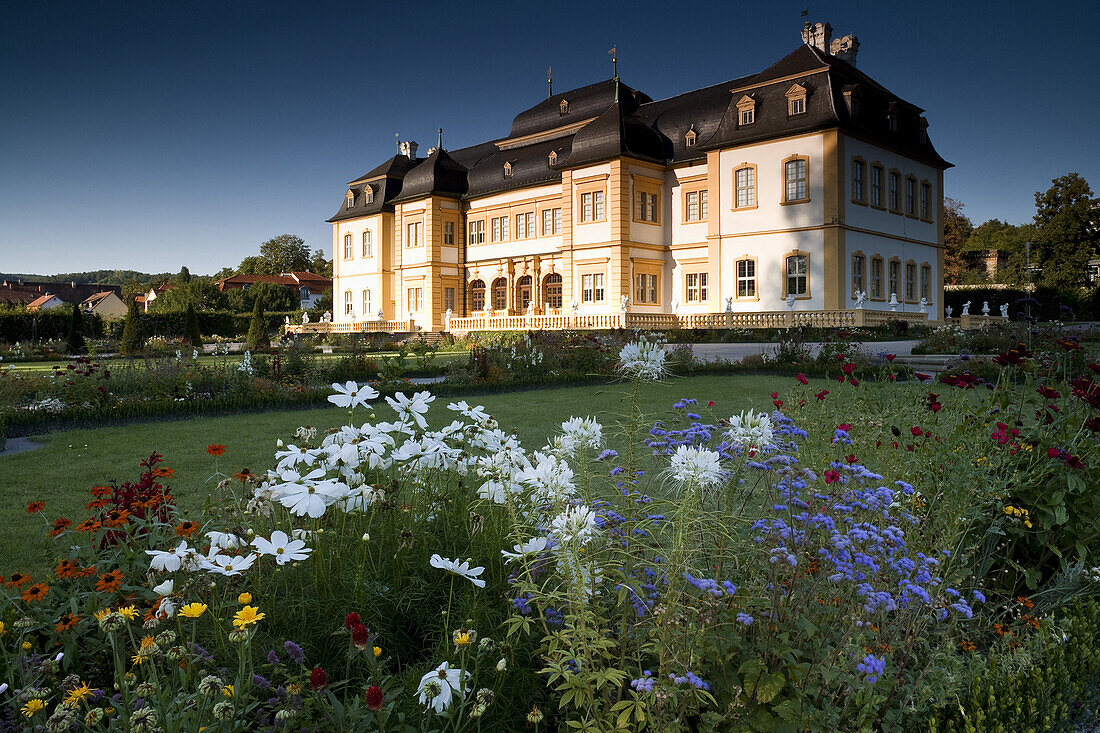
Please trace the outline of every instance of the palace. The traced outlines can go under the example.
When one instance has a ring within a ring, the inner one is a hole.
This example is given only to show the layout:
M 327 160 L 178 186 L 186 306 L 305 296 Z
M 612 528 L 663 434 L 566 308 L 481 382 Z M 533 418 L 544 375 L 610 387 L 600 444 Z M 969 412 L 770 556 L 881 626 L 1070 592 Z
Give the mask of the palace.
M 401 142 L 399 154 L 350 182 L 338 212 L 331 218 L 334 253 L 334 325 L 341 330 L 475 330 L 483 328 L 548 327 L 701 323 L 718 315 L 739 326 L 775 323 L 762 316 L 878 311 L 909 320 L 943 321 L 943 171 L 951 166 L 931 145 L 923 110 L 893 94 L 855 67 L 859 41 L 853 36 L 833 39 L 829 24 L 805 24 L 801 46 L 762 71 L 657 101 L 615 78 L 550 96 L 515 117 L 508 136 L 455 151 L 433 146 L 420 158 L 416 142 Z

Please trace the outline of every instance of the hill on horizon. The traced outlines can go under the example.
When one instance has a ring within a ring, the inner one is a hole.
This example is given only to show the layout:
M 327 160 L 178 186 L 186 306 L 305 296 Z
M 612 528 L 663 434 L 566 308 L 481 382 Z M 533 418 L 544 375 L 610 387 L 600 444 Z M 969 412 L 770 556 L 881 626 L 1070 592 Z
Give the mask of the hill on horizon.
M 115 285 L 120 286 L 131 280 L 144 283 L 173 278 L 178 273 L 147 273 L 130 270 L 98 270 L 85 272 L 63 273 L 51 275 L 46 275 L 19 273 L 0 273 L 0 280 L 13 281 L 47 282 L 66 283 Z

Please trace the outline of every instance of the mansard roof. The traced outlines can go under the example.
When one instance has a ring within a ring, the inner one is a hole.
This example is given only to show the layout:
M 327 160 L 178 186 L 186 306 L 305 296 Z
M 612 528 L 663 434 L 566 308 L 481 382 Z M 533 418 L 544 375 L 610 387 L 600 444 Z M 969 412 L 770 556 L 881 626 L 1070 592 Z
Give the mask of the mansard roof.
M 561 171 L 623 156 L 673 166 L 701 161 L 710 151 L 836 127 L 940 169 L 951 167 L 922 132 L 922 109 L 901 99 L 844 60 L 804 44 L 760 72 L 657 100 L 613 78 L 554 95 L 515 116 L 509 136 L 453 151 L 436 150 L 426 159 L 397 155 L 349 184 L 357 197 L 351 210 L 343 206 L 329 222 L 393 210 L 394 203 L 432 195 L 466 199 L 561 180 Z M 789 116 L 787 93 L 796 85 L 805 90 L 804 112 Z M 753 101 L 755 118 L 752 124 L 741 125 L 738 103 L 746 97 Z M 373 203 L 363 203 L 363 186 L 373 187 Z M 695 145 L 687 145 L 687 132 L 695 131 Z M 550 151 L 557 152 L 556 163 L 549 163 Z M 858 104 L 858 109 L 848 107 L 848 98 Z M 563 113 L 562 100 L 569 104 Z

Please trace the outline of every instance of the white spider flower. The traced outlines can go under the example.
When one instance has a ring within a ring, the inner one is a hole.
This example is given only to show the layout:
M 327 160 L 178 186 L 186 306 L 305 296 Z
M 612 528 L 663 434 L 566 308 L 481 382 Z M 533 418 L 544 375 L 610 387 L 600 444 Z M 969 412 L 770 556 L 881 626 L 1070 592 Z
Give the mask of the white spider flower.
M 665 365 L 666 353 L 661 345 L 641 340 L 625 344 L 619 353 L 620 371 L 629 377 L 645 381 L 657 381 L 668 373 Z
M 445 570 L 455 574 L 468 580 L 478 587 L 483 589 L 486 585 L 486 581 L 478 577 L 484 572 L 485 568 L 480 566 L 471 569 L 469 561 L 460 561 L 442 557 L 438 554 L 433 554 L 428 563 L 433 567 Z
M 576 489 L 573 479 L 574 474 L 568 464 L 554 456 L 535 452 L 533 466 L 520 472 L 517 476 L 517 480 L 532 489 L 533 499 L 537 502 L 547 501 L 566 500 L 575 495 Z
M 523 543 L 514 545 L 513 548 L 514 552 L 510 552 L 506 550 L 501 550 L 502 555 L 505 559 L 505 563 L 509 564 L 514 561 L 536 554 L 540 553 L 546 549 L 548 540 L 544 537 L 537 537 Z
M 464 693 L 464 688 L 468 689 L 470 673 L 457 668 L 450 668 L 449 663 L 445 661 L 435 669 L 423 675 L 418 688 L 418 697 L 420 703 L 433 708 L 439 714 L 449 707 L 456 692 L 460 698 Z
M 744 448 L 761 448 L 771 445 L 774 441 L 774 433 L 770 418 L 766 413 L 754 413 L 751 409 L 729 418 L 730 426 L 726 433 L 730 443 L 734 446 Z
M 598 533 L 598 529 L 595 512 L 587 506 L 582 505 L 575 507 L 570 507 L 553 519 L 551 523 L 551 531 L 556 540 L 562 545 L 577 544 L 585 544 Z
M 720 463 L 720 457 L 717 452 L 704 448 L 699 448 L 692 446 L 680 445 L 672 457 L 668 473 L 675 481 L 685 486 L 690 485 L 700 489 L 705 489 L 718 485 L 722 480 L 724 475 Z
M 599 450 L 603 443 L 602 426 L 592 418 L 584 418 L 572 417 L 561 425 L 563 437 L 568 439 L 562 442 L 563 449 L 570 455 L 574 454 L 578 448 L 588 448 L 594 450 Z
M 269 555 L 275 557 L 277 564 L 282 565 L 289 562 L 307 559 L 313 549 L 307 547 L 304 541 L 296 539 L 292 541 L 286 533 L 280 530 L 276 530 L 271 535 L 270 540 L 257 536 L 252 542 L 252 546 L 262 555 Z
M 333 382 L 332 387 L 337 393 L 329 396 L 328 400 L 339 407 L 351 409 L 358 405 L 367 406 L 369 401 L 379 396 L 379 392 L 366 384 L 360 385 L 353 381 L 348 381 L 344 386 Z

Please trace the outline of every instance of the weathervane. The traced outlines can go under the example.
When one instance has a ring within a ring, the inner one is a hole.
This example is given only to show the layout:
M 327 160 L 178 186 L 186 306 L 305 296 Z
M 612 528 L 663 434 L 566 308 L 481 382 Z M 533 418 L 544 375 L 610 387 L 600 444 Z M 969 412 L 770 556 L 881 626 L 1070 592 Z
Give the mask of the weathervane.
M 618 78 L 617 69 L 617 46 L 613 46 L 607 53 L 612 57 L 613 69 L 613 78 Z
M 442 133 L 443 131 L 441 127 L 437 130 L 438 134 L 438 143 L 437 147 L 441 152 L 443 150 L 442 139 Z

